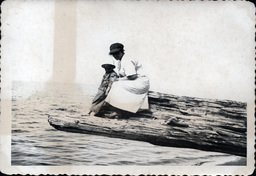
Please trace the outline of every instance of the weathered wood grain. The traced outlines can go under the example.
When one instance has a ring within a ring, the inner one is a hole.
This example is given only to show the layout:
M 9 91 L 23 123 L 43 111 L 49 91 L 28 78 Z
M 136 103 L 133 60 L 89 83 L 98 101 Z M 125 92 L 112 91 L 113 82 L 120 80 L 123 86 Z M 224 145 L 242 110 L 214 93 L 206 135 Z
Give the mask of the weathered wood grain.
M 149 94 L 149 100 L 151 111 L 153 112 L 152 116 L 145 114 L 138 114 L 128 119 L 110 119 L 91 116 L 80 117 L 76 116 L 66 117 L 49 117 L 48 122 L 56 129 L 64 131 L 90 134 L 141 141 L 145 141 L 154 144 L 164 146 L 178 147 L 200 149 L 200 150 L 222 152 L 242 156 L 246 156 L 246 103 L 237 102 L 228 100 L 217 100 L 203 99 L 188 97 L 182 97 L 150 91 Z M 79 123 L 75 123 L 75 120 L 79 120 Z

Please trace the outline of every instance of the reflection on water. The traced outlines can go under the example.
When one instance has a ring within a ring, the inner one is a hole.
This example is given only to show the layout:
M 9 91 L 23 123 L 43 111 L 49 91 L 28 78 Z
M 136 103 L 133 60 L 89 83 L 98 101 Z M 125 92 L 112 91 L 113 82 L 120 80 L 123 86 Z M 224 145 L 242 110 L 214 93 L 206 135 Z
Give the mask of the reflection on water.
M 188 149 L 156 146 L 149 143 L 91 135 L 64 132 L 56 130 L 49 125 L 47 121 L 48 114 L 55 114 L 76 115 L 80 118 L 82 114 L 87 113 L 93 96 L 97 91 L 83 85 L 51 83 L 46 84 L 42 83 L 13 82 L 12 117 L 12 147 L 11 151 L 12 165 L 80 165 L 144 165 L 148 166 L 157 165 L 183 166 L 194 165 L 214 165 L 245 158 L 232 155 L 213 152 L 208 152 L 192 149 Z

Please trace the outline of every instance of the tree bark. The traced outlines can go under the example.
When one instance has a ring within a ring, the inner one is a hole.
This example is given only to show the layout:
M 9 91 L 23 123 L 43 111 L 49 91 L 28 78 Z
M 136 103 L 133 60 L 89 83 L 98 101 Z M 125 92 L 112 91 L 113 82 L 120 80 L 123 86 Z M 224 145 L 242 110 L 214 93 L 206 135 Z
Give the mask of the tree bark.
M 142 113 L 138 113 L 134 116 L 127 119 L 112 119 L 86 116 L 81 118 L 77 116 L 71 116 L 63 118 L 59 117 L 49 117 L 48 120 L 51 126 L 52 126 L 58 130 L 81 133 L 97 135 L 134 140 L 149 142 L 156 145 L 197 149 L 207 151 L 213 151 L 220 152 L 242 156 L 246 156 L 246 134 L 247 130 L 246 125 L 246 103 L 237 102 L 228 100 L 216 100 L 187 97 L 182 97 L 150 91 L 149 94 L 149 102 L 152 115 Z

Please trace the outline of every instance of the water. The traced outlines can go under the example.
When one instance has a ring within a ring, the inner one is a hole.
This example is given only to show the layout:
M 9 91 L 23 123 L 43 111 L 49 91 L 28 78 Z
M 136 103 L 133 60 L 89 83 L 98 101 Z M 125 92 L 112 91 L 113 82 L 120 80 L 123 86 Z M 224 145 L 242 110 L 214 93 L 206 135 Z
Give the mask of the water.
M 48 114 L 70 114 L 80 116 L 87 113 L 92 99 L 97 90 L 88 86 L 73 84 L 47 83 L 13 82 L 12 119 L 12 139 L 11 158 L 12 165 L 34 166 L 37 165 L 87 165 L 142 165 L 146 166 L 161 165 L 178 166 L 211 165 L 215 165 L 222 164 L 229 161 L 245 160 L 245 158 L 232 155 L 214 152 L 207 152 L 193 149 L 189 149 L 157 146 L 144 142 L 104 137 L 100 136 L 65 132 L 56 130 L 47 123 Z

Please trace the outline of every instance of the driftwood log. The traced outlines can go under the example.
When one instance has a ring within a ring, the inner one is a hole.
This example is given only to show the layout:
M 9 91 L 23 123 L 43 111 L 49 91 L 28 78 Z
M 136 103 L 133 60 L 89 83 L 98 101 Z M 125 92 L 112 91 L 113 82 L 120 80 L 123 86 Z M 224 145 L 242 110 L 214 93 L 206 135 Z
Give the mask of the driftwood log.
M 182 97 L 150 91 L 149 94 L 149 98 L 150 108 L 153 113 L 151 115 L 140 113 L 127 119 L 112 119 L 89 116 L 80 117 L 76 116 L 55 117 L 49 116 L 48 120 L 51 126 L 58 130 L 81 133 L 99 135 L 133 140 L 144 141 L 157 145 L 174 147 L 191 148 L 200 150 L 221 152 L 241 156 L 246 156 L 246 135 L 247 131 L 246 124 L 246 103 L 237 102 L 228 100 L 214 100 L 186 97 Z

